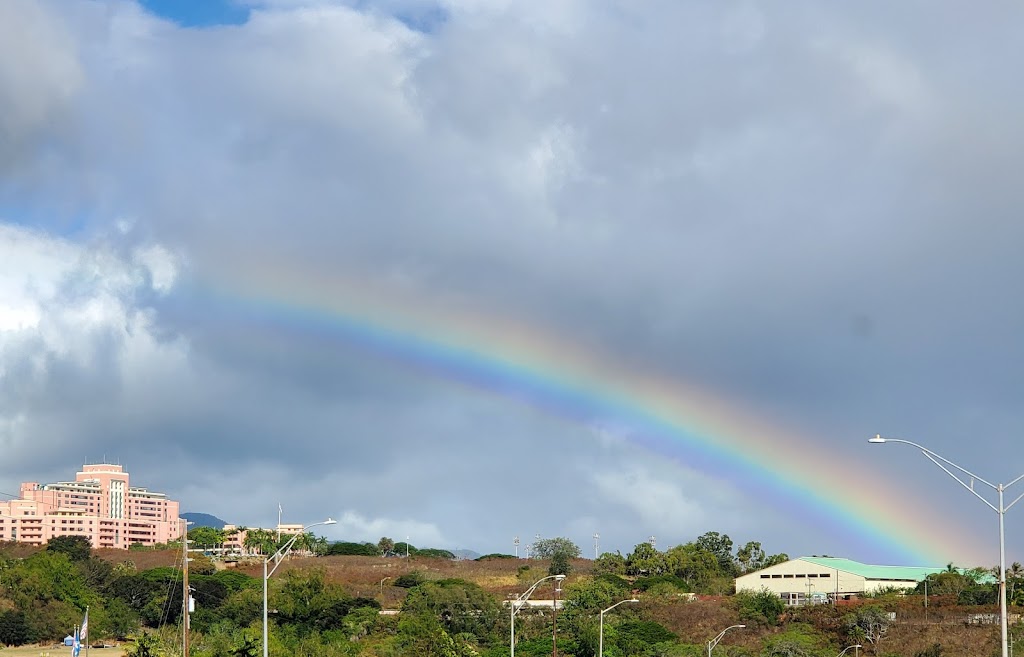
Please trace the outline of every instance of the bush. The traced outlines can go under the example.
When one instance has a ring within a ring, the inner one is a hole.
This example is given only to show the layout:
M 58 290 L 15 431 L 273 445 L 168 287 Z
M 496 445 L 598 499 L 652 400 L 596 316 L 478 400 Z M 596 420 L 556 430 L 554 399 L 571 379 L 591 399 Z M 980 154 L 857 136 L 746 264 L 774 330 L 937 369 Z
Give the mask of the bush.
M 762 588 L 759 592 L 754 593 L 747 591 L 743 591 L 735 595 L 735 603 L 741 619 L 752 623 L 773 626 L 777 625 L 780 617 L 785 610 L 785 604 L 778 594 L 772 592 L 766 588 Z
M 474 560 L 480 562 L 495 560 L 514 559 L 518 558 L 513 555 L 497 553 L 493 553 L 491 554 L 483 555 Z
M 424 575 L 418 571 L 411 571 L 411 572 L 398 576 L 394 581 L 393 586 L 401 588 L 412 588 L 421 584 L 426 581 Z
M 642 591 L 647 591 L 656 586 L 667 584 L 683 592 L 689 592 L 689 587 L 685 580 L 677 576 L 668 574 L 658 575 L 638 578 L 634 583 L 634 587 Z
M 617 589 L 623 591 L 632 589 L 632 585 L 627 580 L 612 573 L 601 573 L 594 577 L 594 581 L 601 582 L 605 582 L 612 585 Z
M 376 545 L 367 543 L 341 542 L 331 543 L 327 551 L 327 555 L 356 556 L 379 556 L 379 551 Z
M 454 554 L 447 550 L 432 548 L 427 548 L 416 551 L 415 557 L 438 558 L 452 560 L 456 558 Z

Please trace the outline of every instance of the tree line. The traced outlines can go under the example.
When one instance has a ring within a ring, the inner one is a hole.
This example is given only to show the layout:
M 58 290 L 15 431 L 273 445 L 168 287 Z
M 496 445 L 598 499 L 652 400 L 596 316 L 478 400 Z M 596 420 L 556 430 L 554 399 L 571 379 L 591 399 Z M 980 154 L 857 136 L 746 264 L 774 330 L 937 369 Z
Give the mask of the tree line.
M 269 580 L 270 655 L 397 657 L 403 655 L 454 657 L 503 657 L 508 654 L 510 616 L 506 598 L 463 579 L 439 579 L 426 570 L 405 573 L 388 584 L 405 590 L 399 616 L 381 615 L 380 600 L 351 593 L 316 567 L 286 570 Z M 559 585 L 563 603 L 554 636 L 551 614 L 523 609 L 516 619 L 517 654 L 523 657 L 550 655 L 554 639 L 561 657 L 593 657 L 597 652 L 600 611 L 624 599 L 636 597 L 642 602 L 617 608 L 604 623 L 604 654 L 610 657 L 694 657 L 703 653 L 704 646 L 685 642 L 665 625 L 666 610 L 682 603 L 681 593 L 729 594 L 734 576 L 787 560 L 786 554 L 768 555 L 756 541 L 736 547 L 728 536 L 711 531 L 690 542 L 659 551 L 649 543 L 638 543 L 628 554 L 603 553 L 583 572 Z M 53 538 L 45 549 L 23 558 L 10 557 L 0 548 L 0 644 L 9 645 L 60 641 L 89 609 L 91 638 L 134 638 L 130 654 L 136 657 L 179 654 L 182 593 L 180 566 L 137 570 L 128 551 L 122 561 L 113 563 L 97 558 L 84 537 Z M 734 618 L 752 628 L 770 628 L 757 652 L 730 652 L 724 645 L 720 653 L 766 657 L 826 657 L 848 640 L 876 646 L 885 642 L 891 601 L 880 594 L 877 602 L 849 612 L 837 609 L 821 628 L 784 622 L 785 616 L 800 619 L 776 596 L 765 591 L 732 595 L 725 604 Z M 192 619 L 194 657 L 256 657 L 261 653 L 262 579 L 233 570 L 218 570 L 212 561 L 197 555 L 190 565 L 190 582 L 197 607 Z M 538 540 L 532 559 L 519 559 L 511 569 L 518 593 L 562 565 L 581 567 L 579 547 L 565 537 Z M 968 604 L 987 604 L 994 600 L 994 587 L 985 569 L 965 570 L 951 567 L 926 579 L 930 596 L 954 596 Z M 1024 568 L 1015 563 L 1008 571 L 1012 602 L 1024 595 Z M 510 558 L 506 555 L 487 555 L 483 560 Z

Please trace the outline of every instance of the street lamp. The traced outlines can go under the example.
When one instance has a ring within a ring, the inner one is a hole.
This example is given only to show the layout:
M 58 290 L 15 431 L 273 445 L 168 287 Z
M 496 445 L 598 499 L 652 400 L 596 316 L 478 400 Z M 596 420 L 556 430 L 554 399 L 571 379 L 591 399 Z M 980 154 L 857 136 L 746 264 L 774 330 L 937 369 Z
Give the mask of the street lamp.
M 722 639 L 726 633 L 730 630 L 738 628 L 745 628 L 745 624 L 739 624 L 728 627 L 720 632 L 716 637 L 708 642 L 708 657 L 711 657 L 713 649 Z
M 877 435 L 867 441 L 871 443 L 899 443 L 909 445 L 920 450 L 924 456 L 935 464 L 991 509 L 998 514 L 999 540 L 999 580 L 1001 643 L 1001 657 L 1008 657 L 1007 603 L 1006 597 L 1004 514 L 1023 497 L 1023 493 L 1008 505 L 1004 505 L 1004 493 L 1006 489 L 1024 478 L 1024 473 L 1006 484 L 993 484 L 917 443 L 901 439 L 887 438 Z M 982 483 L 997 492 L 998 505 L 994 504 L 974 490 L 974 481 Z M 970 483 L 963 481 L 951 468 L 970 478 Z
M 389 576 L 385 576 L 387 577 L 382 578 L 379 583 L 381 597 L 383 594 L 383 582 L 387 580 L 392 578 Z
M 550 575 L 543 578 L 534 583 L 528 590 L 510 602 L 511 611 L 510 612 L 510 657 L 514 657 L 515 653 L 514 624 L 515 615 L 520 611 L 523 605 L 529 598 L 540 584 L 547 580 L 554 579 L 558 583 L 564 580 L 566 576 L 562 573 L 557 575 Z
M 328 518 L 327 520 L 311 524 L 303 527 L 302 530 L 291 538 L 272 555 L 264 559 L 263 566 L 263 657 L 268 657 L 268 579 L 277 569 L 284 558 L 288 553 L 300 535 L 304 534 L 308 529 L 318 526 L 336 524 L 335 520 Z M 268 570 L 268 562 L 274 560 L 274 567 Z
M 620 601 L 601 611 L 599 615 L 599 650 L 598 657 L 603 657 L 603 617 L 605 613 L 624 603 L 636 603 L 640 601 L 636 598 L 633 598 Z
M 863 646 L 860 644 L 854 644 L 856 645 L 849 646 L 843 649 L 836 657 L 842 657 L 847 651 L 851 649 L 855 649 L 855 655 L 859 655 L 859 649 Z

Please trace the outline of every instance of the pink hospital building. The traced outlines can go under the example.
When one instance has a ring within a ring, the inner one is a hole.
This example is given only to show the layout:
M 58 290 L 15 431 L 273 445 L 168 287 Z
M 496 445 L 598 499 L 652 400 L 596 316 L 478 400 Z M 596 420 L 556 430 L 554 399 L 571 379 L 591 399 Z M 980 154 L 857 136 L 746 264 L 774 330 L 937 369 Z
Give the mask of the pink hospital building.
M 21 484 L 20 499 L 0 502 L 0 540 L 42 545 L 55 536 L 76 535 L 88 537 L 94 548 L 127 548 L 132 544 L 152 545 L 180 539 L 184 524 L 179 515 L 179 502 L 168 499 L 165 494 L 130 485 L 129 476 L 119 464 L 87 464 L 76 474 L 75 481 L 44 484 L 29 482 Z

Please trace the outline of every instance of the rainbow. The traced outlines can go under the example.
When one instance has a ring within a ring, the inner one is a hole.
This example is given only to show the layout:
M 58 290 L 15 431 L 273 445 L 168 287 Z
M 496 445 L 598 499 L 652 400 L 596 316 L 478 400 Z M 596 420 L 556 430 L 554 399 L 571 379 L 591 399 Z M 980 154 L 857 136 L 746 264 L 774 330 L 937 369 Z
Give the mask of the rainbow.
M 201 286 L 205 300 L 232 324 L 261 325 L 352 348 L 428 376 L 494 394 L 573 422 L 611 421 L 629 428 L 627 441 L 718 477 L 763 498 L 765 494 L 809 517 L 824 530 L 848 538 L 852 546 L 866 546 L 889 559 L 909 565 L 940 564 L 984 553 L 965 536 L 952 536 L 936 510 L 911 506 L 891 482 L 871 474 L 871 462 L 842 464 L 855 482 L 835 485 L 836 455 L 804 434 L 771 425 L 695 385 L 632 368 L 560 336 L 533 327 L 470 312 L 432 298 L 428 305 L 417 297 L 350 281 L 333 281 L 329 288 L 281 278 L 275 269 L 275 279 Z M 857 435 L 849 439 L 862 442 L 867 437 Z

